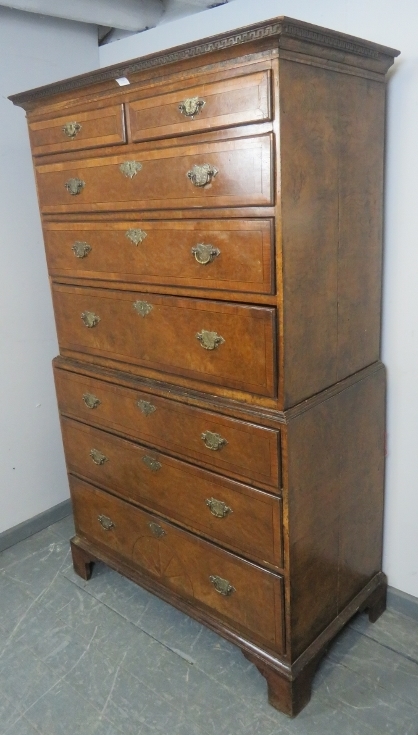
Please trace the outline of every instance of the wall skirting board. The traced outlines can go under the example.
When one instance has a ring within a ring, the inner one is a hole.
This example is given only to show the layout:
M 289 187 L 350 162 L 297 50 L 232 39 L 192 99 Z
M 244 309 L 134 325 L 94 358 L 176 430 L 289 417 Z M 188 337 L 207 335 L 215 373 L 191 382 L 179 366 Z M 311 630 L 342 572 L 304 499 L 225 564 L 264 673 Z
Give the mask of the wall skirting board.
M 1 533 L 0 534 L 0 552 L 22 541 L 47 527 L 52 524 L 71 514 L 71 504 L 69 499 L 68 499 L 37 515 Z
M 406 616 L 418 621 L 418 598 L 399 590 L 389 586 L 387 593 L 387 607 Z

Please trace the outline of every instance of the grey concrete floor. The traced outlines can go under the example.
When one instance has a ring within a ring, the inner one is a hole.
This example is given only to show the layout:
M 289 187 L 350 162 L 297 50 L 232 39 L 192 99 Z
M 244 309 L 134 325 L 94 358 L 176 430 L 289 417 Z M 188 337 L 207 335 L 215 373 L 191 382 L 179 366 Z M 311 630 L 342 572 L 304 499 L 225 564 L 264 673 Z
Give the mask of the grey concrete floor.
M 161 735 L 383 735 L 418 735 L 418 622 L 389 610 L 372 626 L 365 615 L 358 615 L 336 640 L 316 675 L 312 701 L 296 719 L 291 720 L 267 705 L 265 681 L 239 650 L 189 618 L 99 563 L 89 583 L 85 583 L 72 572 L 68 541 L 73 532 L 71 516 L 0 554 L 0 735 Z

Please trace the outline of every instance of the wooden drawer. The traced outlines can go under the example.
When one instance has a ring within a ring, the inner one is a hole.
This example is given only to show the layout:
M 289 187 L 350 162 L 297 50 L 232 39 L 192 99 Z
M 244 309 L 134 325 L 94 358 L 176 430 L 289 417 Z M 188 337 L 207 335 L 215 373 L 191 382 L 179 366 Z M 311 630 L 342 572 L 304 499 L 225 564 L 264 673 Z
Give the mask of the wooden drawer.
M 64 414 L 138 439 L 146 444 L 158 447 L 219 472 L 266 488 L 275 493 L 280 493 L 280 441 L 279 432 L 193 407 L 189 405 L 70 372 L 66 370 L 55 369 L 54 373 L 60 411 Z
M 275 394 L 274 346 L 275 338 L 275 312 L 273 308 L 246 306 L 227 303 L 149 294 L 59 285 L 54 284 L 53 294 L 60 349 L 95 355 L 97 364 L 103 357 L 208 382 L 270 396 Z
M 62 417 L 62 430 L 68 470 L 130 501 L 140 504 L 212 539 L 260 563 L 268 563 L 277 567 L 282 567 L 281 500 L 261 491 L 220 476 L 100 430 Z
M 209 220 L 153 221 L 141 219 L 135 222 L 129 221 L 110 223 L 44 223 L 44 234 L 49 270 L 52 276 L 65 275 L 80 278 L 116 280 L 185 287 L 204 288 L 266 294 L 273 292 L 274 254 L 272 220 Z
M 187 532 L 182 530 L 76 478 L 70 477 L 77 534 L 102 547 L 110 549 L 134 566 L 140 568 L 168 588 L 221 616 L 234 628 L 246 630 L 253 640 L 261 640 L 280 652 L 283 650 L 283 579 L 278 575 L 264 570 Z M 216 576 L 233 587 L 228 595 L 221 594 L 215 588 Z M 99 516 L 105 526 L 113 525 L 106 531 L 99 520 Z
M 183 134 L 267 120 L 271 120 L 271 93 L 270 70 L 260 72 L 206 84 L 203 83 L 177 91 L 139 100 L 131 99 L 126 105 L 127 124 L 129 140 L 134 142 Z
M 41 164 L 36 167 L 40 206 L 43 212 L 104 211 L 123 209 L 166 209 L 182 207 L 204 207 L 273 204 L 271 134 L 261 136 L 167 148 L 147 150 L 96 158 L 73 159 L 51 164 Z M 128 169 L 120 169 L 128 164 Z
M 28 122 L 32 151 L 33 155 L 39 155 L 60 152 L 67 152 L 104 146 L 121 144 L 126 142 L 126 138 L 123 106 L 121 104 L 85 112 L 74 112 L 70 110 L 63 116 L 40 120 L 33 120 Z

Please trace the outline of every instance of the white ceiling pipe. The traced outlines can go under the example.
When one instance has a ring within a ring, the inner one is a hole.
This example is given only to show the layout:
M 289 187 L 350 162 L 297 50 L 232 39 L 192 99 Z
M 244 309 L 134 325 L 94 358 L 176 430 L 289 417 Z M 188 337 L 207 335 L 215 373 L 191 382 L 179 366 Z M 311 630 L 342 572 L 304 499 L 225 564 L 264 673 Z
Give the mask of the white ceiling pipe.
M 213 5 L 220 4 L 225 4 L 225 0 L 165 0 L 166 7 L 177 6 L 192 6 L 201 8 L 202 10 L 208 8 Z
M 169 8 L 172 6 L 179 6 L 179 7 L 184 5 L 189 6 L 197 6 L 202 8 L 206 8 L 209 5 L 216 0 L 165 0 L 165 6 Z
M 64 18 L 70 20 L 122 29 L 135 32 L 156 26 L 164 12 L 163 0 L 112 0 L 55 0 L 8 0 L 0 2 L 0 6 L 50 16 Z

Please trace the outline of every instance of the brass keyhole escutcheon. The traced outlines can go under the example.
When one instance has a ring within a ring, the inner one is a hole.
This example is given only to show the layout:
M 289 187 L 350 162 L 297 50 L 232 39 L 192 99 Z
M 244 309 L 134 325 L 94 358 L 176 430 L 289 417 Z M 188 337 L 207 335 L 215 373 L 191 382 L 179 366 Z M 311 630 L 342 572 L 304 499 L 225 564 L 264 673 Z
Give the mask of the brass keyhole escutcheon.
M 119 169 L 122 174 L 128 178 L 133 179 L 142 168 L 142 164 L 139 162 L 134 160 L 132 161 L 127 161 L 120 164 Z
M 137 400 L 137 405 L 141 412 L 143 414 L 147 417 L 156 411 L 156 407 L 152 404 L 151 403 L 144 400 Z
M 152 533 L 155 537 L 159 539 L 166 535 L 166 531 L 157 523 L 151 521 L 148 525 Z
M 153 305 L 146 301 L 138 301 L 134 302 L 133 307 L 137 313 L 143 317 L 147 316 L 153 309 Z
M 133 228 L 128 230 L 127 230 L 125 234 L 128 239 L 136 246 L 144 241 L 147 236 L 146 232 L 138 228 Z
M 159 461 L 152 457 L 148 456 L 144 456 L 143 458 L 142 456 L 142 461 L 151 471 L 156 472 L 162 468 L 162 464 Z

